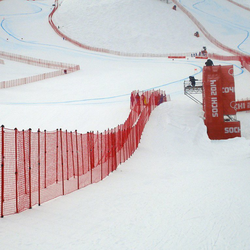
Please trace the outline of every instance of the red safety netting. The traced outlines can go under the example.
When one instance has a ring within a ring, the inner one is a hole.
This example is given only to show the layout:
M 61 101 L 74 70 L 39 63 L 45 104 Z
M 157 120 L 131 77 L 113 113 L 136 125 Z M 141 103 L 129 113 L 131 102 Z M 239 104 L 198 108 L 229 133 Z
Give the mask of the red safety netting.
M 48 21 L 51 26 L 56 33 L 65 40 L 66 40 L 75 45 L 84 49 L 85 49 L 97 52 L 106 53 L 114 55 L 122 56 L 139 57 L 160 57 L 179 58 L 184 58 L 193 54 L 195 54 L 194 52 L 184 53 L 169 53 L 165 54 L 161 53 L 162 54 L 150 53 L 132 53 L 116 51 L 104 48 L 100 48 L 91 46 L 84 44 L 81 43 L 71 38 L 65 34 L 60 31 L 53 21 L 53 16 L 55 12 L 58 8 L 58 0 L 55 0 L 55 6 L 50 14 L 48 18 Z
M 80 47 L 88 50 L 116 55 L 122 56 L 143 57 L 160 57 L 177 58 L 182 59 L 180 58 L 185 58 L 189 56 L 194 56 L 198 53 L 179 53 L 163 54 L 141 53 L 130 53 L 115 51 L 107 49 L 94 47 L 83 44 L 73 39 L 62 33 L 54 23 L 53 20 L 53 16 L 55 12 L 58 8 L 58 0 L 55 0 L 55 6 L 50 14 L 48 18 L 49 23 L 56 33 L 64 39 Z M 202 32 L 208 40 L 223 50 L 237 56 L 226 56 L 214 54 L 208 54 L 208 56 L 214 59 L 223 60 L 236 60 L 240 61 L 243 67 L 250 71 L 250 56 L 245 55 L 245 54 L 230 48 L 223 44 L 213 37 L 199 21 L 180 3 L 175 0 L 172 1 L 193 21 Z
M 81 69 L 79 65 L 70 64 L 59 62 L 45 60 L 29 57 L 21 55 L 14 54 L 2 51 L 0 51 L 0 57 L 3 58 L 14 61 L 41 67 L 53 69 L 58 69 L 58 70 L 33 76 L 5 81 L 0 82 L 0 89 L 12 87 L 30 83 L 47 79 L 74 72 Z M 1 60 L 0 58 L 0 62 L 1 64 Z
M 173 0 L 173 4 L 174 3 L 192 20 L 204 35 L 208 40 L 223 50 L 233 54 L 234 56 L 226 56 L 214 54 L 208 54 L 208 56 L 214 59 L 221 60 L 235 60 L 240 61 L 243 67 L 250 71 L 250 56 L 245 55 L 245 54 L 231 48 L 223 44 L 213 37 L 201 23 L 182 5 L 178 1 L 174 0 Z
M 49 132 L 43 131 L 32 132 L 31 130 L 21 131 L 14 129 L 7 129 L 2 126 L 0 135 L 1 155 L 0 188 L 0 209 L 1 217 L 11 214 L 18 213 L 30 208 L 35 205 L 39 205 L 47 201 L 69 193 L 93 183 L 100 181 L 116 169 L 118 165 L 126 161 L 134 152 L 138 146 L 144 127 L 148 120 L 152 110 L 161 103 L 167 101 L 166 92 L 150 90 L 152 91 L 142 92 L 135 91 L 131 93 L 131 111 L 125 123 L 113 128 L 100 133 L 89 132 L 85 134 L 81 134 L 76 131 L 72 132 L 58 130 Z

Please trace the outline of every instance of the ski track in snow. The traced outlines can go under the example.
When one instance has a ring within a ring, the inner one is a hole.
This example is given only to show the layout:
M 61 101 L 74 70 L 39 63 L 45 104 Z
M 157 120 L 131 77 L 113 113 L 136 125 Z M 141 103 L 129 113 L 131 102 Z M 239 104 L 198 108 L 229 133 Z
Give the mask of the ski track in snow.
M 16 105 L 38 105 L 43 104 L 47 105 L 56 104 L 68 104 L 89 102 L 98 101 L 98 102 L 106 100 L 110 103 L 112 99 L 131 95 L 129 93 L 125 93 L 121 95 L 98 98 L 85 99 L 77 100 L 67 100 L 60 102 L 52 102 L 54 101 L 48 102 L 5 102 L 1 104 Z M 53 49 L 59 49 L 63 53 L 64 50 L 72 51 L 74 53 L 80 54 L 87 53 L 80 50 L 72 49 L 60 46 L 57 46 L 53 44 L 45 44 L 37 42 L 25 41 L 20 38 L 14 34 L 12 30 L 8 29 L 7 20 L 3 19 L 1 22 L 1 28 L 9 35 L 21 43 L 25 43 L 28 47 L 28 49 L 30 45 L 35 45 L 43 48 L 50 47 Z M 40 14 L 44 9 L 37 7 L 36 4 L 42 4 L 37 2 L 31 3 L 30 2 L 31 6 L 36 6 L 32 8 L 34 8 L 34 12 L 30 13 L 24 13 L 4 15 L 0 15 L 1 16 L 15 17 L 20 16 L 27 16 L 28 20 L 30 15 Z M 149 88 L 142 90 L 146 91 L 147 90 L 161 88 L 173 84 L 180 83 L 188 79 L 188 76 L 175 81 L 165 83 L 165 84 L 153 86 Z M 194 76 L 199 75 L 202 71 L 202 67 L 194 63 L 194 62 L 184 62 L 193 66 L 200 69 L 200 70 L 193 74 Z M 159 59 L 151 59 L 153 58 L 148 59 L 142 58 L 143 59 L 126 58 L 122 58 L 119 60 L 132 60 L 153 61 L 153 60 L 157 61 Z M 115 56 L 109 55 L 98 55 L 99 57 L 103 57 L 109 60 Z M 240 69 L 240 73 L 234 75 L 237 76 L 243 74 L 243 70 L 235 64 L 233 64 L 236 68 Z M 200 2 L 193 3 L 193 7 L 201 3 L 205 2 L 204 0 Z M 48 15 L 50 11 L 48 8 L 45 14 Z M 93 56 L 96 53 L 86 52 Z M 245 42 L 243 40 L 238 46 L 238 47 Z M 228 61 L 223 63 L 228 64 Z M 195 9 L 199 9 L 196 6 Z M 179 94 L 183 94 L 180 91 Z M 177 94 L 176 92 L 171 94 Z M 48 7 L 48 5 L 43 4 Z
M 56 37 L 49 44 L 26 40 L 21 42 L 15 30 L 8 25 L 8 21 L 17 21 L 16 16 L 1 23 L 1 48 L 30 53 L 35 50 L 37 54 L 48 56 L 48 51 L 55 50 L 53 54 L 61 59 L 74 60 L 81 63 L 82 58 L 87 59 L 81 64 L 83 73 L 76 73 L 59 78 L 10 89 L 2 90 L 10 99 L 1 96 L 1 120 L 6 115 L 6 119 L 16 112 L 16 119 L 22 121 L 27 119 L 30 125 L 36 118 L 39 124 L 43 120 L 49 119 L 47 124 L 53 123 L 54 119 L 60 120 L 62 115 L 63 124 L 71 120 L 74 128 L 86 123 L 91 115 L 79 115 L 78 108 L 86 104 L 97 104 L 99 110 L 105 104 L 124 100 L 128 105 L 129 89 L 125 85 L 138 84 L 142 80 L 147 85 L 146 89 L 150 89 L 161 73 L 158 67 L 167 72 L 153 87 L 168 89 L 173 97 L 177 96 L 176 100 L 161 105 L 153 113 L 145 129 L 139 149 L 131 158 L 103 181 L 25 212 L 2 219 L 0 230 L 1 250 L 18 249 L 22 250 L 33 249 L 64 250 L 73 249 L 150 250 L 213 250 L 218 249 L 239 250 L 249 250 L 249 195 L 250 191 L 249 180 L 249 140 L 242 138 L 218 141 L 210 141 L 207 137 L 200 107 L 187 99 L 181 99 L 183 92 L 182 81 L 192 73 L 200 77 L 204 61 L 188 60 L 172 60 L 149 58 L 127 58 L 95 53 L 79 49 L 68 44 L 61 46 Z M 107 80 L 111 88 L 95 97 L 90 94 L 101 87 L 104 79 L 114 71 L 118 73 Z M 240 68 L 235 62 L 236 80 L 250 75 Z M 116 83 L 122 91 L 114 90 L 116 80 L 125 77 L 124 81 Z M 47 7 L 32 17 L 50 13 Z M 149 82 L 142 75 L 148 76 L 151 69 L 154 75 Z M 96 71 L 99 75 L 101 84 L 95 84 Z M 8 31 L 12 38 L 9 44 L 5 42 Z M 79 76 L 84 84 L 73 85 Z M 45 114 L 40 114 L 43 104 L 47 105 Z M 76 116 L 67 116 L 66 109 L 70 109 L 69 113 L 76 112 Z M 133 68 L 142 72 L 139 78 L 133 71 Z M 93 69 L 87 65 L 86 60 L 94 64 Z M 128 71 L 132 78 L 127 78 L 124 72 Z M 32 6 L 38 3 L 23 1 Z M 22 15 L 28 22 L 30 15 Z M 171 70 L 177 75 L 176 77 L 171 77 Z M 115 65 L 121 63 L 122 71 Z M 231 64 L 231 62 L 218 62 L 222 64 Z M 37 85 L 41 93 L 36 94 Z M 89 94 L 83 90 L 88 87 Z M 66 93 L 72 91 L 70 98 Z M 44 91 L 46 100 L 42 101 Z M 189 1 L 197 5 L 198 1 Z M 107 96 L 110 91 L 114 95 Z M 54 90 L 59 96 L 53 95 Z M 92 89 L 86 84 L 93 85 Z M 14 109 L 7 109 L 12 105 Z M 55 109 L 58 113 L 51 113 Z M 28 116 L 31 111 L 32 117 Z M 66 87 L 70 84 L 70 89 Z M 2 111 L 6 109 L 6 114 Z
M 184 7 L 188 9 L 193 14 L 197 13 L 202 19 L 206 18 L 206 22 L 209 22 L 213 25 L 215 25 L 215 21 L 219 27 L 222 25 L 225 30 L 230 33 L 242 31 L 246 33 L 241 41 L 238 42 L 237 48 L 242 52 L 249 55 L 250 53 L 250 44 L 249 37 L 250 25 L 249 27 L 250 22 L 250 18 L 244 20 L 244 16 L 239 16 L 232 12 L 232 8 L 239 8 L 232 4 L 224 1 L 224 5 L 220 4 L 216 1 L 209 0 L 195 1 L 190 1 L 184 0 L 180 0 Z M 230 9 L 225 6 L 225 3 L 232 6 Z M 245 49 L 241 48 L 245 43 Z M 227 16 L 224 15 L 226 12 Z

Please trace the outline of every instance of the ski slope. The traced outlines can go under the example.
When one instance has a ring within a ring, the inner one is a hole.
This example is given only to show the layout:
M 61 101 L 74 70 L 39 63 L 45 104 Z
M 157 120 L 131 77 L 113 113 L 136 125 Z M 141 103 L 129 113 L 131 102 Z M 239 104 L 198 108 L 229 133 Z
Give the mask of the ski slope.
M 223 141 L 209 141 L 202 118 L 202 108 L 183 95 L 183 81 L 191 74 L 201 79 L 204 60 L 196 60 L 191 57 L 183 60 L 172 60 L 165 58 L 143 58 L 121 57 L 84 50 L 73 45 L 56 35 L 47 22 L 47 18 L 52 9 L 53 0 L 36 1 L 6 0 L 0 2 L 0 50 L 48 60 L 79 64 L 82 69 L 75 73 L 18 87 L 0 90 L 0 122 L 8 128 L 54 130 L 58 128 L 78 131 L 84 133 L 91 130 L 102 131 L 124 122 L 129 112 L 129 99 L 131 91 L 135 89 L 143 90 L 161 88 L 171 95 L 172 102 L 162 104 L 153 112 L 143 134 L 141 143 L 134 155 L 107 178 L 101 182 L 19 214 L 6 217 L 0 221 L 0 233 L 1 249 L 130 249 L 148 250 L 157 249 L 193 250 L 204 249 L 249 249 L 250 207 L 249 199 L 250 187 L 249 181 L 250 173 L 250 118 L 249 113 L 238 114 L 242 127 L 242 137 Z M 96 1 L 64 0 L 55 16 L 55 21 L 63 32 L 87 45 L 127 52 L 178 53 L 198 52 L 205 45 L 210 53 L 226 54 L 208 41 L 201 35 L 197 40 L 192 34 L 198 29 L 181 11 L 172 11 L 172 5 L 156 0 L 133 1 L 125 0 Z M 179 0 L 219 41 L 249 55 L 249 14 L 225 0 L 208 1 Z M 0 81 L 18 78 L 49 71 L 46 69 L 5 60 L 5 65 L 0 64 Z M 240 67 L 238 62 L 213 61 L 216 65 L 234 64 L 237 99 L 250 97 L 249 79 L 250 74 Z M 247 5 L 247 0 L 238 1 Z M 237 19 L 232 13 L 237 13 Z

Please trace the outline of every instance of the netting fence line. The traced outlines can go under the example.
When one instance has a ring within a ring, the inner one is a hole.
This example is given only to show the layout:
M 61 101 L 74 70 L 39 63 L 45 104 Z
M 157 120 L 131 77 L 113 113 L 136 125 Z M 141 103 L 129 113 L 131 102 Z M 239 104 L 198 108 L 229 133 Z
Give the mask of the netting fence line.
M 58 8 L 58 0 L 55 0 L 55 5 L 53 9 L 48 18 L 49 23 L 53 29 L 59 36 L 73 44 L 84 49 L 90 50 L 91 51 L 105 53 L 119 56 L 136 57 L 171 57 L 182 58 L 189 57 L 196 54 L 196 52 L 180 53 L 168 53 L 164 54 L 150 53 L 132 53 L 116 51 L 108 49 L 102 48 L 93 47 L 88 45 L 83 44 L 69 37 L 60 31 L 53 21 L 53 16 L 55 12 Z
M 227 61 L 239 61 L 241 63 L 242 67 L 243 67 L 249 71 L 250 73 L 250 56 L 245 55 L 245 56 L 240 55 L 230 56 L 219 55 L 214 53 L 209 53 L 208 56 L 213 59 Z
M 92 183 L 98 182 L 107 176 L 130 157 L 138 147 L 142 133 L 151 113 L 155 107 L 168 100 L 169 100 L 164 91 L 159 90 L 157 91 L 152 90 L 144 92 L 135 91 L 131 93 L 130 113 L 127 119 L 124 123 L 114 128 L 105 130 L 104 132 L 90 132 L 83 134 L 73 131 L 63 131 L 60 129 L 53 131 L 39 131 L 33 132 L 31 129 L 27 130 L 9 129 L 2 126 L 0 136 L 1 158 L 0 183 L 0 211 L 1 217 L 12 214 L 21 212 L 32 207 L 53 199 L 59 196 L 67 194 L 84 187 Z
M 48 19 L 49 23 L 56 33 L 64 39 L 74 44 L 79 47 L 89 50 L 97 52 L 106 53 L 120 56 L 139 57 L 157 57 L 178 58 L 195 57 L 197 54 L 197 52 L 179 53 L 156 54 L 152 53 L 129 53 L 117 51 L 101 48 L 94 47 L 83 44 L 73 39 L 62 33 L 54 23 L 53 20 L 53 16 L 55 12 L 58 8 L 58 0 L 55 0 L 55 6 L 50 14 Z M 220 48 L 235 55 L 237 55 L 236 60 L 240 61 L 245 68 L 250 72 L 250 56 L 245 55 L 245 54 L 230 48 L 223 44 L 213 37 L 197 19 L 187 10 L 179 3 L 175 0 L 172 2 L 177 5 L 197 26 L 203 33 L 208 40 Z M 225 58 L 221 60 L 232 60 L 233 56 L 224 56 L 216 55 L 216 59 Z M 216 54 L 209 54 L 211 57 Z
M 172 1 L 192 20 L 201 31 L 207 39 L 218 47 L 225 51 L 237 56 L 225 56 L 213 54 L 209 54 L 210 57 L 215 56 L 212 58 L 222 60 L 232 60 L 229 58 L 233 58 L 234 61 L 235 59 L 241 62 L 242 66 L 246 68 L 249 72 L 250 70 L 250 56 L 248 56 L 245 54 L 231 48 L 223 44 L 213 37 L 199 21 L 183 6 L 178 2 L 175 0 Z
M 41 74 L 33 76 L 5 81 L 0 82 L 0 89 L 5 88 L 7 88 L 21 85 L 46 79 L 47 79 L 74 72 L 81 69 L 79 65 L 70 64 L 59 62 L 50 61 L 41 59 L 38 59 L 21 55 L 14 54 L 6 52 L 0 51 L 0 58 L 5 58 L 5 59 L 37 66 L 46 68 L 57 69 L 56 71 Z
M 250 11 L 250 8 L 241 4 L 238 3 L 232 0 L 226 0 L 238 6 L 239 7 L 240 7 L 246 10 Z

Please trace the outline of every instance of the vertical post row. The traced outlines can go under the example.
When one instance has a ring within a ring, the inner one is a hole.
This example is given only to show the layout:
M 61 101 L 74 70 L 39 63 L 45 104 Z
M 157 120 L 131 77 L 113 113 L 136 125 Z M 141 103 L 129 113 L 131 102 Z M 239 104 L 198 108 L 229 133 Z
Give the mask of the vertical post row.
M 1 216 L 3 219 L 4 215 L 3 209 L 4 203 L 3 205 L 4 201 L 4 127 L 2 124 L 1 129 L 2 138 L 1 153 Z

